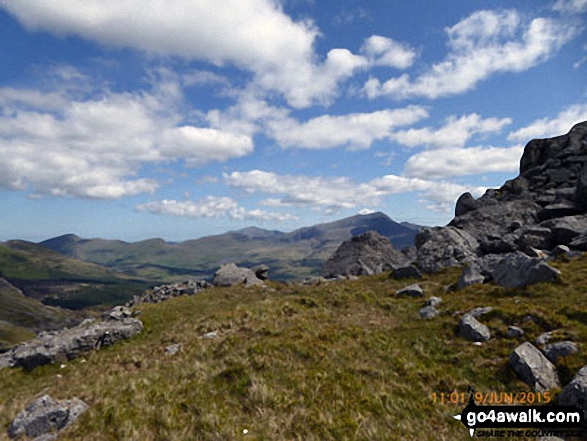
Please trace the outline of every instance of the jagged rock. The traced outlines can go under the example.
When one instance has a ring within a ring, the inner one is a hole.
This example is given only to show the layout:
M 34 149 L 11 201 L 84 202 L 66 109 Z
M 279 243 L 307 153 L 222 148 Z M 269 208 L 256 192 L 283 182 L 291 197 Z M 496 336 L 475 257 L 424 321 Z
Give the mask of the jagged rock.
M 541 226 L 551 229 L 552 233 L 552 239 L 555 244 L 568 245 L 572 242 L 575 237 L 587 233 L 587 215 L 579 215 L 577 216 L 566 216 L 541 222 Z
M 549 360 L 553 363 L 557 362 L 560 357 L 566 357 L 575 353 L 578 351 L 578 346 L 576 343 L 569 341 L 564 341 L 551 344 L 547 344 L 544 348 L 544 353 Z
M 584 407 L 587 402 L 587 366 L 583 366 L 570 383 L 564 387 L 558 399 L 558 405 L 565 406 L 572 406 L 580 404 Z
M 269 267 L 264 264 L 256 266 L 252 268 L 252 270 L 255 274 L 257 278 L 263 281 L 268 280 Z
M 463 269 L 460 275 L 458 281 L 458 290 L 461 290 L 469 286 L 476 284 L 481 284 L 484 282 L 485 278 L 475 266 L 468 266 Z
M 221 266 L 216 272 L 212 280 L 212 284 L 216 286 L 231 286 L 237 284 L 244 284 L 247 286 L 264 285 L 264 282 L 258 278 L 252 270 L 240 267 L 233 263 L 229 263 Z
M 439 312 L 434 306 L 425 306 L 419 310 L 419 314 L 422 319 L 430 319 L 436 316 Z
M 493 311 L 493 307 L 477 307 L 468 312 L 468 314 L 475 318 L 478 318 L 489 313 Z
M 479 208 L 479 203 L 473 197 L 469 192 L 464 193 L 457 199 L 455 207 L 455 216 L 460 216 L 465 214 L 471 211 L 473 211 Z
M 492 277 L 495 283 L 506 288 L 517 288 L 538 283 L 547 282 L 555 282 L 561 273 L 544 262 L 539 259 L 530 257 L 522 253 L 518 252 L 505 255 L 492 269 Z
M 423 228 L 417 235 L 415 240 L 418 251 L 417 258 L 417 266 L 423 271 L 429 273 L 435 272 L 444 267 L 459 266 L 475 260 L 478 254 L 479 244 L 477 240 L 467 232 L 449 226 L 445 227 Z
M 341 275 L 370 275 L 392 270 L 398 267 L 407 265 L 408 261 L 403 253 L 395 248 L 387 238 L 374 231 L 370 231 L 358 236 L 354 236 L 351 240 L 343 242 L 330 259 L 325 262 L 321 275 L 326 278 L 335 277 Z
M 524 331 L 520 328 L 515 326 L 509 326 L 506 332 L 506 337 L 511 338 L 516 338 L 520 337 L 524 335 Z
M 76 398 L 71 400 L 61 401 L 54 400 L 48 395 L 44 395 L 32 403 L 19 413 L 8 428 L 8 434 L 11 438 L 30 437 L 40 437 L 48 434 L 50 435 L 61 430 L 71 424 L 84 412 L 90 407 L 81 400 Z
M 526 382 L 538 392 L 542 392 L 560 387 L 558 375 L 554 366 L 540 351 L 529 342 L 525 342 L 514 350 L 509 359 L 510 364 L 514 369 L 522 381 Z
M 423 290 L 419 284 L 414 284 L 407 286 L 397 291 L 396 290 L 396 295 L 401 296 L 419 297 L 423 297 L 425 295 L 424 294 Z
M 442 298 L 434 296 L 432 296 L 426 301 L 424 306 L 431 306 L 435 307 L 439 305 L 442 301 Z
M 73 359 L 84 353 L 97 349 L 102 346 L 111 345 L 123 339 L 127 339 L 141 332 L 143 328 L 142 321 L 131 318 L 125 318 L 118 320 L 109 320 L 76 327 L 56 332 L 40 334 L 37 338 L 17 346 L 4 356 L 9 358 L 7 365 L 21 367 L 30 370 L 38 366 L 58 362 L 62 362 Z
M 491 336 L 490 333 L 489 328 L 485 325 L 481 323 L 474 317 L 470 314 L 464 314 L 459 321 L 458 328 L 458 332 L 459 336 L 472 341 L 477 342 L 481 342 L 489 340 Z
M 418 279 L 422 279 L 422 274 L 418 268 L 413 265 L 403 266 L 395 269 L 394 273 L 394 277 L 397 279 L 413 278 Z

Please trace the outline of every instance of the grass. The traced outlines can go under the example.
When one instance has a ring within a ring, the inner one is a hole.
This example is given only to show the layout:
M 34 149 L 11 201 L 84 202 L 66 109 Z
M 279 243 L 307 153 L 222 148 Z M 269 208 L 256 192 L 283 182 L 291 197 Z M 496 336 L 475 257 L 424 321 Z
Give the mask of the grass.
M 462 291 L 446 293 L 444 288 L 457 280 L 458 269 L 426 277 L 420 282 L 428 296 L 442 296 L 441 314 L 431 320 L 419 320 L 420 299 L 394 297 L 395 291 L 413 281 L 396 281 L 386 274 L 310 287 L 272 283 L 269 289 L 232 287 L 210 289 L 193 297 L 179 297 L 157 305 L 140 305 L 145 329 L 139 336 L 70 362 L 65 367 L 45 366 L 28 373 L 17 369 L 3 370 L 0 376 L 0 426 L 6 428 L 14 416 L 30 401 L 47 392 L 57 399 L 79 397 L 92 406 L 79 421 L 60 435 L 59 440 L 460 440 L 470 439 L 463 426 L 452 418 L 465 404 L 433 402 L 433 393 L 466 393 L 469 384 L 479 391 L 523 392 L 531 389 L 518 380 L 508 364 L 508 356 L 522 341 L 532 341 L 543 332 L 553 330 L 580 343 L 587 337 L 587 315 L 582 306 L 587 298 L 587 260 L 554 263 L 563 273 L 563 281 L 510 291 L 490 284 L 470 287 Z M 478 306 L 494 306 L 494 311 L 480 319 L 491 328 L 493 339 L 479 347 L 456 336 L 457 315 Z M 587 355 L 580 351 L 557 364 L 564 384 L 587 362 Z M 521 326 L 527 334 L 520 341 L 504 338 L 508 325 Z M 165 355 L 165 346 L 181 342 L 182 350 L 174 356 Z M 218 331 L 218 339 L 201 338 L 209 331 Z M 0 439 L 6 439 L 6 432 L 1 430 Z

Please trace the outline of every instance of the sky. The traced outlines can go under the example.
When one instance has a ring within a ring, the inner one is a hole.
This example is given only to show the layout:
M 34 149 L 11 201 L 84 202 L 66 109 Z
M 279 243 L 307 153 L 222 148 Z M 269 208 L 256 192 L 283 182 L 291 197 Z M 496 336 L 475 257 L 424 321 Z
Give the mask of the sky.
M 64 234 L 134 241 L 155 237 L 178 241 L 254 226 L 283 231 L 381 210 L 396 221 L 442 226 L 453 218 L 455 200 L 466 191 L 477 197 L 518 175 L 519 161 L 528 140 L 566 134 L 574 124 L 587 119 L 587 0 L 371 0 L 173 0 L 1 0 L 0 11 L 0 240 L 17 239 L 39 241 Z

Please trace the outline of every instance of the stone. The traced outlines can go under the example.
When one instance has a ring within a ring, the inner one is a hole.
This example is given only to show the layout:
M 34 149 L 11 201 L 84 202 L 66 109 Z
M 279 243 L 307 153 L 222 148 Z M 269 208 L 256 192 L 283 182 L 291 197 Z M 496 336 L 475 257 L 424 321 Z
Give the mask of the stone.
M 569 245 L 576 236 L 587 233 L 587 215 L 579 215 L 577 216 L 567 216 L 548 220 L 540 223 L 540 225 L 551 229 L 553 242 L 556 244 Z
M 558 405 L 563 406 L 574 406 L 579 404 L 585 407 L 585 403 L 587 403 L 587 366 L 583 366 L 570 383 L 564 387 L 558 399 Z
M 190 279 L 184 282 L 154 287 L 152 290 L 148 290 L 141 295 L 137 296 L 134 296 L 132 300 L 128 302 L 126 306 L 129 307 L 144 303 L 159 303 L 181 295 L 194 295 L 212 286 L 211 284 L 203 280 Z
M 568 246 L 562 245 L 557 245 L 557 246 L 553 248 L 550 255 L 556 258 L 562 255 L 567 255 L 571 252 Z
M 468 192 L 464 193 L 457 199 L 455 207 L 455 216 L 460 216 L 476 209 L 479 208 L 479 204 L 472 195 Z
M 523 329 L 520 328 L 515 326 L 509 326 L 506 332 L 506 337 L 511 338 L 517 338 L 521 337 L 525 334 L 524 333 Z
M 268 279 L 269 267 L 264 264 L 253 267 L 251 270 L 252 270 L 255 274 L 257 278 L 263 281 L 269 280 Z
M 439 314 L 439 311 L 433 306 L 425 306 L 419 310 L 419 314 L 422 319 L 430 319 L 434 317 Z
M 407 266 L 402 266 L 394 270 L 394 277 L 397 279 L 403 279 L 410 278 L 421 279 L 422 275 L 421 271 L 414 265 L 405 265 Z
M 536 339 L 535 343 L 540 346 L 546 345 L 552 338 L 553 337 L 553 333 L 551 332 L 546 332 L 542 334 Z
M 573 240 L 569 243 L 569 247 L 574 250 L 585 251 L 587 251 L 587 233 L 581 233 L 573 238 Z
M 560 387 L 560 383 L 556 369 L 552 363 L 535 347 L 530 342 L 525 342 L 516 348 L 509 358 L 510 364 L 516 372 L 520 379 L 532 387 L 538 392 L 544 392 L 551 389 L 556 389 Z
M 518 288 L 539 283 L 556 281 L 561 273 L 556 269 L 551 267 L 547 264 L 539 259 L 530 257 L 520 252 L 506 254 L 493 268 L 492 273 L 492 277 L 495 283 L 506 288 Z
M 61 401 L 54 400 L 48 395 L 44 395 L 26 407 L 25 410 L 21 411 L 12 422 L 8 429 L 8 434 L 11 438 L 30 437 L 39 437 L 57 432 L 70 425 L 84 412 L 90 407 L 81 400 L 76 398 L 71 400 Z
M 583 212 L 587 212 L 587 163 L 584 162 L 581 170 L 578 176 L 578 178 L 575 193 L 575 202 L 577 209 Z
M 172 344 L 174 345 L 167 346 L 165 349 L 165 354 L 171 356 L 175 355 L 176 354 L 180 351 L 181 351 L 183 347 L 182 344 Z
M 396 249 L 390 241 L 385 237 L 374 231 L 369 231 L 342 243 L 334 253 L 324 264 L 321 274 L 321 276 L 328 278 L 335 277 L 341 275 L 345 276 L 352 275 L 370 275 L 377 274 L 397 268 L 408 264 L 408 260 L 402 252 Z
M 141 321 L 133 318 L 125 318 L 117 320 L 106 320 L 51 333 L 40 335 L 34 339 L 15 347 L 5 355 L 9 357 L 8 366 L 22 367 L 28 371 L 38 366 L 57 362 L 61 363 L 76 358 L 85 353 L 117 342 L 123 339 L 128 339 L 142 331 L 143 325 Z
M 419 284 L 413 284 L 408 286 L 407 286 L 397 291 L 396 290 L 396 295 L 399 296 L 422 297 L 424 296 L 423 290 Z
M 468 266 L 463 269 L 460 275 L 458 281 L 458 290 L 461 290 L 469 286 L 476 284 L 481 284 L 484 282 L 485 278 L 480 272 L 477 267 L 473 266 Z
M 527 248 L 546 249 L 546 250 L 551 249 L 553 245 L 551 235 L 552 237 L 552 232 L 549 228 L 543 227 L 539 227 L 536 226 L 525 229 L 518 238 L 518 244 L 523 251 Z
M 493 311 L 493 307 L 477 307 L 473 309 L 468 313 L 468 314 L 475 318 L 478 318 L 489 313 Z
M 202 338 L 210 339 L 214 339 L 218 337 L 218 331 L 212 331 L 207 333 L 203 335 L 202 334 Z
M 119 321 L 132 316 L 132 312 L 131 311 L 128 307 L 124 306 L 115 306 L 106 316 L 106 320 L 110 320 Z
M 417 257 L 417 265 L 419 269 L 427 273 L 433 273 L 444 267 L 460 266 L 467 263 L 475 260 L 478 255 L 479 249 L 479 243 L 471 234 L 454 227 L 444 227 L 422 228 L 420 232 L 416 235 L 415 241 L 418 252 Z
M 330 281 L 329 280 L 323 277 L 319 276 L 317 277 L 310 277 L 306 279 L 304 279 L 301 283 L 302 286 L 313 286 L 321 284 L 327 283 Z
M 489 328 L 485 325 L 481 323 L 474 317 L 470 314 L 465 314 L 459 319 L 458 330 L 458 334 L 459 336 L 474 342 L 481 342 L 489 340 L 491 336 L 490 333 Z
M 559 358 L 563 358 L 573 354 L 578 351 L 578 345 L 571 341 L 563 341 L 555 343 L 546 345 L 543 350 L 546 356 L 552 363 L 556 363 Z
M 424 306 L 431 306 L 435 307 L 439 305 L 442 301 L 442 298 L 434 296 L 432 296 L 426 301 Z
M 409 263 L 414 263 L 417 259 L 417 248 L 414 246 L 409 246 L 401 249 L 402 255 L 403 253 Z
M 253 271 L 247 268 L 238 267 L 235 263 L 230 263 L 221 266 L 216 272 L 212 280 L 212 284 L 216 286 L 231 286 L 237 284 L 243 284 L 246 286 L 255 286 L 264 285 L 264 282 L 257 277 Z

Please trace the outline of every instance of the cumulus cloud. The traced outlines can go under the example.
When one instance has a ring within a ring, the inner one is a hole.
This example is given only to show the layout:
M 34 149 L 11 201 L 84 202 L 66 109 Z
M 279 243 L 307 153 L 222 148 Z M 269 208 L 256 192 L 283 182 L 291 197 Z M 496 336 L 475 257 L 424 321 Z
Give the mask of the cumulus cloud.
M 100 97 L 77 100 L 65 91 L 40 92 L 32 90 L 0 89 L 0 186 L 16 190 L 30 189 L 38 195 L 68 196 L 105 199 L 112 199 L 144 193 L 153 193 L 159 185 L 155 180 L 136 177 L 143 165 L 185 158 L 187 164 L 198 164 L 213 160 L 222 161 L 232 157 L 243 156 L 253 150 L 252 140 L 247 136 L 228 133 L 216 129 L 177 125 L 180 118 L 159 99 L 159 92 L 168 97 L 173 92 L 168 84 L 163 84 L 164 91 L 137 94 L 104 92 Z
M 389 38 L 374 35 L 365 40 L 362 51 L 367 57 L 373 66 L 383 66 L 392 67 L 400 69 L 406 69 L 412 65 L 416 57 L 416 53 L 412 48 L 407 45 L 400 43 Z
M 420 193 L 428 208 L 438 211 L 450 211 L 459 195 L 467 191 L 480 196 L 486 188 L 482 187 L 473 187 L 438 181 L 392 175 L 388 175 L 363 183 L 358 183 L 346 177 L 319 177 L 283 175 L 257 170 L 245 172 L 235 172 L 223 175 L 225 182 L 230 186 L 242 189 L 248 193 L 262 193 L 282 196 L 278 198 L 270 198 L 264 201 L 265 205 L 276 207 L 289 207 L 308 208 L 329 213 L 334 213 L 343 209 L 353 209 L 366 206 L 379 206 L 384 196 L 413 192 Z
M 558 0 L 553 6 L 553 10 L 568 13 L 572 13 L 577 14 L 587 12 L 587 0 Z
M 487 147 L 455 148 L 445 148 L 422 152 L 410 157 L 404 166 L 404 172 L 407 176 L 431 179 L 439 179 L 454 176 L 461 176 L 497 172 L 511 172 L 517 170 L 523 151 L 523 145 L 517 145 L 509 148 Z
M 424 146 L 430 146 L 444 148 L 453 147 L 462 147 L 470 140 L 473 135 L 491 133 L 500 131 L 505 126 L 511 124 L 512 120 L 509 118 L 497 119 L 499 118 L 490 118 L 484 119 L 474 113 L 469 115 L 465 115 L 459 118 L 452 116 L 447 119 L 444 126 L 435 130 L 428 127 L 417 129 L 412 129 L 397 131 L 390 135 L 391 139 L 401 144 L 409 147 Z
M 296 216 L 285 213 L 268 212 L 258 209 L 248 210 L 240 206 L 234 199 L 227 197 L 221 197 L 209 196 L 205 198 L 197 201 L 160 200 L 136 205 L 137 211 L 145 211 L 163 215 L 169 215 L 194 218 L 216 218 L 227 217 L 233 220 L 277 221 L 284 221 L 297 220 Z
M 477 83 L 499 72 L 522 72 L 546 60 L 575 35 L 576 30 L 570 26 L 556 20 L 545 18 L 537 18 L 525 25 L 517 11 L 511 10 L 499 12 L 485 10 L 474 13 L 451 27 L 445 29 L 448 37 L 449 52 L 445 60 L 433 65 L 429 70 L 415 78 L 405 74 L 382 83 L 376 78 L 370 78 L 363 88 L 368 97 L 387 96 L 397 99 L 416 97 L 423 97 L 431 99 L 462 93 L 475 87 Z
M 267 133 L 283 147 L 295 147 L 311 149 L 323 149 L 341 146 L 345 146 L 355 149 L 364 149 L 370 147 L 374 141 L 386 138 L 391 134 L 391 130 L 396 127 L 409 125 L 429 116 L 428 110 L 421 106 L 411 106 L 401 109 L 390 109 L 367 113 L 358 113 L 335 116 L 329 115 L 324 115 L 302 123 L 292 118 L 273 119 L 267 123 Z
M 554 118 L 545 118 L 539 119 L 527 126 L 510 133 L 507 138 L 512 141 L 523 142 L 527 142 L 534 138 L 546 138 L 565 134 L 577 123 L 587 120 L 587 105 L 574 105 L 562 111 Z

